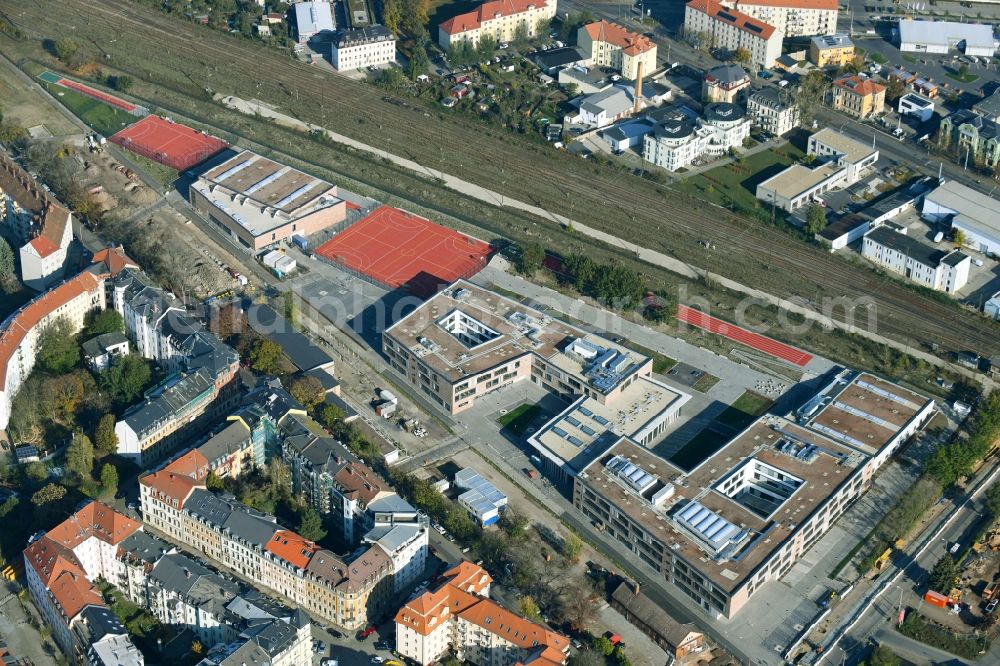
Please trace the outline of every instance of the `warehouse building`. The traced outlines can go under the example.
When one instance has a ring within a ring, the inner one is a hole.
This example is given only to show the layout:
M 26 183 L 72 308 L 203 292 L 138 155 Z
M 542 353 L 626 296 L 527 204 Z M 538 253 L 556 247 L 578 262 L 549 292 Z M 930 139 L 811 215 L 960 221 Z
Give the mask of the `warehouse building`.
M 291 236 L 296 234 L 306 236 L 316 233 L 346 219 L 346 203 L 338 197 L 336 186 L 288 166 L 282 165 L 249 150 L 245 151 L 200 175 L 190 186 L 189 197 L 193 206 L 215 224 L 235 243 L 254 253 L 281 242 L 290 242 Z
M 991 24 L 962 23 L 943 21 L 928 21 L 907 19 L 899 22 L 900 51 L 911 52 L 946 54 L 955 49 L 962 49 L 966 55 L 992 57 L 997 48 Z
M 964 244 L 976 251 L 989 255 L 1000 256 L 1000 217 L 997 213 L 1000 208 L 999 201 L 955 181 L 948 181 L 938 187 L 926 196 L 922 210 L 922 215 L 926 220 L 938 223 L 950 221 L 952 230 L 961 230 L 965 237 Z
M 294 11 L 299 44 L 304 44 L 317 35 L 324 32 L 332 32 L 335 28 L 335 24 L 332 11 L 332 4 L 324 0 L 309 1 L 294 3 Z
M 935 401 L 869 374 L 841 369 L 797 411 L 784 417 L 767 415 L 759 419 L 694 468 L 686 472 L 623 436 L 574 478 L 573 503 L 604 532 L 621 543 L 715 617 L 734 617 L 767 582 L 779 580 L 832 526 L 849 505 L 867 490 L 877 469 L 932 417 Z

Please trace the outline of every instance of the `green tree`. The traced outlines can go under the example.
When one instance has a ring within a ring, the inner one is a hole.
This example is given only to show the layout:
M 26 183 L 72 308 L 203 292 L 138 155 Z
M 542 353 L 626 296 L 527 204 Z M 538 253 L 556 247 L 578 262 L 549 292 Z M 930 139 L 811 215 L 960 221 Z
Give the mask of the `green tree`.
M 115 90 L 126 93 L 133 87 L 133 79 L 129 76 L 124 75 L 114 76 L 112 83 Z
M 962 229 L 956 228 L 952 232 L 952 239 L 955 244 L 959 246 L 964 246 L 966 243 L 966 234 Z
M 796 100 L 799 106 L 801 122 L 805 125 L 812 121 L 816 106 L 822 102 L 827 88 L 826 76 L 819 70 L 813 70 L 806 74 L 800 81 L 800 88 Z
M 68 64 L 73 57 L 77 52 L 79 47 L 75 41 L 68 37 L 64 37 L 55 42 L 54 48 L 57 58 L 63 62 Z
M 336 405 L 327 403 L 323 405 L 319 412 L 319 422 L 336 435 L 344 425 L 345 412 Z
M 950 554 L 946 554 L 937 562 L 931 571 L 929 577 L 929 584 L 932 589 L 943 594 L 948 594 L 955 582 L 959 572 L 959 568 L 958 563 L 954 560 Z
M 279 363 L 282 352 L 280 346 L 276 343 L 266 338 L 258 338 L 251 346 L 249 354 L 249 359 L 251 367 L 255 370 L 264 374 L 276 374 L 280 369 Z
M 110 367 L 99 376 L 99 384 L 102 390 L 106 391 L 114 402 L 120 405 L 128 405 L 138 399 L 149 385 L 152 379 L 152 367 L 150 361 L 136 353 L 132 353 L 114 359 Z
M 517 26 L 515 30 L 513 42 L 517 49 L 523 51 L 528 45 L 530 35 L 528 27 L 526 23 L 522 21 Z
M 87 318 L 84 329 L 84 336 L 88 339 L 98 335 L 117 332 L 124 333 L 125 329 L 125 324 L 122 315 L 117 311 L 113 309 L 107 309 L 91 313 Z
M 214 491 L 221 491 L 225 489 L 225 485 L 224 480 L 220 477 L 214 471 L 210 471 L 205 480 L 206 489 Z
M 400 0 L 383 0 L 382 7 L 382 16 L 383 24 L 394 34 L 398 33 L 402 17 L 402 9 Z
M 486 35 L 481 36 L 477 47 L 477 54 L 480 62 L 486 62 L 490 60 L 495 56 L 497 49 L 497 43 L 495 38 L 491 35 L 486 34 Z
M 17 508 L 20 502 L 19 498 L 17 496 L 11 495 L 0 505 L 0 519 L 6 518 L 10 514 Z
M 106 463 L 101 467 L 100 482 L 103 496 L 107 498 L 114 498 L 118 490 L 119 478 L 117 470 L 113 464 Z
M 81 433 L 75 433 L 71 442 L 66 451 L 66 460 L 65 464 L 67 471 L 73 474 L 80 481 L 92 478 L 92 473 L 94 461 L 94 449 L 89 437 Z
M 415 81 L 418 77 L 427 73 L 430 63 L 425 44 L 421 41 L 414 46 L 408 65 L 408 75 L 410 79 Z
M 39 490 L 32 495 L 31 502 L 36 506 L 41 507 L 58 501 L 64 498 L 67 492 L 63 486 L 51 482 Z
M 991 516 L 995 518 L 1000 517 L 1000 482 L 996 482 L 985 492 L 985 505 Z
M 36 482 L 41 482 L 47 479 L 49 475 L 49 471 L 45 464 L 39 461 L 34 461 L 26 465 L 25 472 L 30 479 Z
M 542 267 L 545 256 L 544 248 L 537 242 L 531 242 L 524 246 L 521 253 L 518 264 L 518 271 L 527 276 L 532 276 Z
M 311 541 L 318 541 L 325 537 L 327 533 L 323 526 L 322 519 L 316 510 L 311 506 L 307 506 L 302 512 L 297 529 L 298 534 L 304 538 Z
M 582 540 L 573 532 L 569 532 L 563 540 L 561 551 L 563 556 L 568 560 L 575 563 L 578 560 L 583 547 Z
M 310 408 L 324 400 L 325 396 L 325 390 L 320 380 L 312 376 L 301 376 L 293 379 L 289 386 L 289 393 L 300 403 L 307 408 Z
M 827 221 L 825 208 L 818 204 L 813 204 L 807 210 L 805 229 L 808 234 L 813 235 L 823 230 L 826 226 Z
M 900 666 L 902 662 L 901 658 L 885 645 L 879 645 L 866 662 L 867 666 Z
M 443 522 L 446 529 L 459 540 L 463 542 L 468 542 L 475 535 L 476 527 L 468 513 L 462 507 L 454 507 L 448 511 Z
M 14 253 L 6 239 L 0 237 L 0 280 L 5 280 L 16 279 L 15 271 L 16 269 Z
M 117 452 L 119 442 L 115 431 L 116 419 L 114 414 L 108 413 L 101 417 L 95 430 L 94 437 L 95 451 L 101 457 L 113 454 Z
M 74 328 L 70 320 L 65 317 L 60 317 L 45 327 L 39 336 L 38 344 L 37 359 L 42 369 L 53 374 L 61 374 L 66 373 L 73 369 L 80 361 L 80 349 L 77 343 Z
M 614 650 L 614 646 L 608 638 L 604 636 L 596 637 L 592 640 L 592 648 L 600 654 L 606 657 L 611 655 Z
M 749 63 L 751 59 L 751 54 L 747 48 L 739 47 L 733 54 L 733 59 L 738 62 L 745 65 Z
M 525 515 L 517 512 L 508 507 L 500 517 L 499 526 L 512 540 L 521 540 L 525 535 L 529 522 Z
M 519 601 L 519 610 L 520 614 L 530 620 L 537 622 L 541 621 L 541 612 L 536 602 L 533 597 L 524 594 Z

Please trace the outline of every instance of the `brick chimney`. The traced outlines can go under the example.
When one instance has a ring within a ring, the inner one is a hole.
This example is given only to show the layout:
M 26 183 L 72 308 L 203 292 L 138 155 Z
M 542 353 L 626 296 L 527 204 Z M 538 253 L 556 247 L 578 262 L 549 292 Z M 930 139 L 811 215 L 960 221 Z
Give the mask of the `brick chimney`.
M 634 105 L 633 114 L 636 115 L 641 111 L 642 105 L 642 94 L 643 72 L 643 63 L 641 60 L 638 64 L 637 73 L 636 84 L 634 98 Z

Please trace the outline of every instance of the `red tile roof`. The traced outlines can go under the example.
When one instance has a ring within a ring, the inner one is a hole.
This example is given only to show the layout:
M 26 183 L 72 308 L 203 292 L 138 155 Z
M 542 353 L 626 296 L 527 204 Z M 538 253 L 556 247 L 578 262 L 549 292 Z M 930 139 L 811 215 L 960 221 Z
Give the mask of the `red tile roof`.
M 44 236 L 37 236 L 29 241 L 29 245 L 35 250 L 39 257 L 44 258 L 59 250 L 58 245 L 54 243 L 49 239 Z
M 862 78 L 858 76 L 849 76 L 834 81 L 834 85 L 840 88 L 858 95 L 866 97 L 884 91 L 885 87 L 866 78 Z
M 546 0 L 492 0 L 481 5 L 475 10 L 459 15 L 447 20 L 440 24 L 440 29 L 449 35 L 453 35 L 480 28 L 482 21 L 494 19 L 498 16 L 511 16 L 525 12 L 532 8 L 542 7 L 547 4 Z
M 138 264 L 126 255 L 123 247 L 119 245 L 118 247 L 107 248 L 99 251 L 93 255 L 92 263 L 103 263 L 112 277 L 117 276 L 120 272 L 126 268 L 139 268 Z
M 343 494 L 350 499 L 359 499 L 366 505 L 384 493 L 390 492 L 387 485 L 376 473 L 363 464 L 353 463 L 347 463 L 333 478 Z
M 319 548 L 314 542 L 307 540 L 296 533 L 289 530 L 279 530 L 265 546 L 266 550 L 271 553 L 298 568 L 303 569 L 307 566 L 312 556 Z
M 828 10 L 835 11 L 839 10 L 839 0 L 736 0 L 736 7 L 743 5 L 749 5 L 798 9 L 815 10 Z
M 776 29 L 770 25 L 736 10 L 725 7 L 715 0 L 693 0 L 685 6 L 706 14 L 719 21 L 736 27 L 752 35 L 765 39 L 770 39 Z
M 6 386 L 6 373 L 9 361 L 30 330 L 52 312 L 85 293 L 97 291 L 101 284 L 96 277 L 87 271 L 44 293 L 23 307 L 11 320 L 4 331 L 0 332 L 0 386 Z
M 461 583 L 490 576 L 487 572 L 477 565 L 464 561 L 445 572 L 445 580 L 437 589 L 426 592 L 405 604 L 396 614 L 395 621 L 413 629 L 423 635 L 428 635 L 454 615 L 468 622 L 475 624 L 528 651 L 538 650 L 537 656 L 529 662 L 561 664 L 566 662 L 567 638 L 508 610 L 485 596 L 469 593 L 460 587 Z
M 619 25 L 603 20 L 587 24 L 584 28 L 592 40 L 606 42 L 621 47 L 626 54 L 633 56 L 655 49 L 656 45 L 649 38 L 634 32 L 630 31 Z
M 0 157 L 0 188 L 33 217 L 34 227 L 40 234 L 35 238 L 43 238 L 58 249 L 62 241 L 66 227 L 70 222 L 70 211 L 52 200 L 34 179 L 26 172 L 5 152 Z M 45 243 L 35 244 L 29 241 L 41 257 L 51 254 L 50 245 Z
M 56 602 L 67 622 L 71 621 L 81 611 L 87 606 L 91 605 L 104 606 L 105 604 L 101 596 L 81 573 L 68 570 L 61 573 L 49 587 L 49 591 L 52 597 Z

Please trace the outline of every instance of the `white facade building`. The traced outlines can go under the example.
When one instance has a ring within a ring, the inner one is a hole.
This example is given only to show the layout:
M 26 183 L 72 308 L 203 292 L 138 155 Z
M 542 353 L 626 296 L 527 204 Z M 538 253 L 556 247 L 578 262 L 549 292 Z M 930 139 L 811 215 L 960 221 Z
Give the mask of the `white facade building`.
M 904 19 L 899 22 L 900 51 L 907 52 L 945 54 L 963 44 L 965 55 L 992 57 L 997 48 L 991 24 L 964 23 L 943 21 L 931 21 Z
M 916 117 L 922 122 L 929 121 L 934 114 L 935 106 L 933 100 L 911 92 L 901 96 L 898 101 L 897 111 L 901 115 L 908 115 Z
M 872 261 L 905 277 L 909 280 L 930 288 L 952 294 L 961 289 L 967 282 L 972 258 L 958 250 L 944 251 L 938 250 L 904 234 L 884 226 L 865 234 L 862 246 L 862 255 Z
M 736 9 L 773 27 L 789 37 L 797 37 L 819 35 L 831 35 L 836 32 L 839 7 L 838 0 L 723 0 L 723 4 Z
M 710 47 L 727 49 L 734 52 L 740 49 L 746 49 L 750 55 L 750 61 L 758 68 L 770 68 L 781 54 L 783 34 L 779 29 L 760 20 L 734 9 L 730 9 L 715 0 L 694 0 L 686 5 L 684 25 L 685 33 L 707 39 Z
M 347 71 L 395 62 L 396 56 L 396 37 L 384 26 L 377 25 L 364 28 L 344 31 L 337 34 L 331 44 L 331 60 L 334 68 L 340 71 Z
M 713 136 L 713 130 L 701 126 L 685 118 L 672 118 L 659 123 L 654 128 L 652 133 L 644 136 L 643 155 L 644 160 L 671 171 L 691 165 L 695 160 L 704 155 Z
M 753 124 L 777 136 L 781 136 L 800 125 L 800 115 L 799 108 L 790 95 L 782 91 L 771 88 L 764 88 L 750 94 L 747 101 L 747 110 L 752 120 Z
M 923 217 L 932 222 L 940 222 L 950 218 L 953 230 L 961 230 L 965 237 L 964 242 L 966 246 L 984 254 L 1000 256 L 1000 217 L 997 212 L 1000 208 L 1000 201 L 974 190 L 955 181 L 948 181 L 939 186 L 925 197 L 922 212 Z
M 364 543 L 376 544 L 388 554 L 392 562 L 393 584 L 393 593 L 399 593 L 420 579 L 423 575 L 427 557 L 429 540 L 429 531 L 426 525 L 412 524 L 399 524 L 376 527 L 363 538 Z
M 713 132 L 705 151 L 712 155 L 720 155 L 734 148 L 741 147 L 745 139 L 750 136 L 751 120 L 741 106 L 725 102 L 708 103 L 704 109 L 704 119 L 703 126 Z

